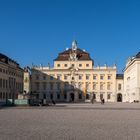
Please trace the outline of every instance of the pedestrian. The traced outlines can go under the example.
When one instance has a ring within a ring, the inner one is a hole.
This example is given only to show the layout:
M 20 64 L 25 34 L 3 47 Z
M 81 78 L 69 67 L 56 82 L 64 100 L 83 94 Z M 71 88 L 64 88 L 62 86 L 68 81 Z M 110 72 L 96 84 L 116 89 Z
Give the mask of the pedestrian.
M 56 104 L 54 100 L 52 98 L 52 102 L 54 106 Z
M 93 105 L 94 103 L 94 97 L 92 97 L 91 102 Z
M 105 102 L 104 98 L 102 98 L 102 104 L 106 103 Z
M 101 104 L 103 104 L 103 100 L 102 102 L 103 98 L 100 98 L 101 102 Z

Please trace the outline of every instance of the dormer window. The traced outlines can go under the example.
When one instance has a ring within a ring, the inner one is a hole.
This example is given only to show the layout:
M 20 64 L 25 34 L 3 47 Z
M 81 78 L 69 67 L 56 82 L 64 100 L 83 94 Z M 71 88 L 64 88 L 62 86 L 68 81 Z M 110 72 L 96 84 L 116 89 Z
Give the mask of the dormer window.
M 82 67 L 82 64 L 79 64 L 79 67 Z
M 57 64 L 57 67 L 60 67 L 60 64 Z
M 64 67 L 67 67 L 67 64 L 65 64 Z
M 89 67 L 89 64 L 86 64 L 86 67 Z
M 76 65 L 72 64 L 72 68 L 73 67 Z

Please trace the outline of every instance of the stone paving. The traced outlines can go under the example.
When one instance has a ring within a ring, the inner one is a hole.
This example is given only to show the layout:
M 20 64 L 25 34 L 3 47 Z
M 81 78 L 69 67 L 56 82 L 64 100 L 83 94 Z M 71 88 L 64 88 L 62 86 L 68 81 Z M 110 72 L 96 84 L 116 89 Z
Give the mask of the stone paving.
M 38 107 L 23 107 L 1 108 L 0 111 L 0 140 L 140 140 L 140 103 L 135 103 L 131 104 L 127 103 L 107 103 L 104 105 L 97 103 L 95 104 L 57 104 L 56 106 Z

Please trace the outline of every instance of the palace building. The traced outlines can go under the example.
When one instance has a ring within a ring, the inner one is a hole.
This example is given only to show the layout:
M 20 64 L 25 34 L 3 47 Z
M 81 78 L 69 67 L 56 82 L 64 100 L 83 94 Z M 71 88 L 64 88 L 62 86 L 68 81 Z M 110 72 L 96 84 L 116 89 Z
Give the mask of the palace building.
M 24 73 L 23 69 L 21 69 L 18 63 L 5 55 L 0 53 L 0 103 L 4 104 L 9 100 L 7 99 L 12 99 L 13 104 L 14 104 L 14 100 L 17 99 L 19 94 L 23 94 L 23 77 Z
M 51 101 L 53 100 L 59 102 L 88 102 L 92 100 L 99 102 L 103 99 L 107 102 L 140 102 L 140 52 L 133 57 L 129 58 L 124 69 L 124 74 L 117 74 L 117 70 L 116 65 L 112 66 L 106 66 L 108 65 L 100 66 L 94 66 L 94 60 L 91 58 L 89 53 L 79 48 L 76 41 L 73 41 L 71 47 L 58 54 L 54 61 L 53 67 L 47 66 L 34 66 L 31 68 L 27 67 L 23 70 L 18 63 L 5 55 L 0 53 L 0 103 L 6 103 L 11 100 L 13 104 L 16 99 L 22 99 L 23 97 L 27 99 L 33 97 L 34 99 L 38 99 L 44 101 Z
M 95 67 L 94 62 L 90 56 L 90 54 L 84 50 L 78 48 L 77 43 L 78 42 L 74 41 L 73 40 L 71 48 L 67 49 L 64 51 L 58 54 L 58 56 L 54 60 L 54 64 L 53 68 L 41 66 L 33 66 L 31 70 L 31 90 L 32 94 L 35 94 L 38 99 L 44 99 L 48 101 L 52 100 L 52 99 L 59 102 L 81 102 L 90 101 L 93 97 L 97 102 L 101 100 L 101 98 L 104 98 L 106 102 L 122 102 L 123 100 L 123 75 L 120 75 L 116 73 L 116 67 L 115 65 L 110 67 L 106 65 L 104 66 L 99 66 Z

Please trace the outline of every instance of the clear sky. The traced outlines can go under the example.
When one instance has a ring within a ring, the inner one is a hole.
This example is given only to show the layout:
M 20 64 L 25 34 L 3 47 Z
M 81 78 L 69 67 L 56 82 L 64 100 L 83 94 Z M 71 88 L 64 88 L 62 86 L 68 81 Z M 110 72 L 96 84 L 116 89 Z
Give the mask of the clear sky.
M 27 65 L 31 66 L 32 63 L 38 65 L 40 64 L 47 65 L 48 63 L 53 64 L 53 60 L 57 57 L 58 53 L 64 50 L 71 47 L 71 43 L 75 38 L 78 43 L 78 47 L 85 50 L 90 53 L 91 56 L 94 60 L 96 66 L 98 64 L 103 65 L 106 63 L 111 66 L 115 63 L 117 64 L 118 72 L 121 73 L 126 61 L 128 57 L 134 55 L 140 51 L 140 0 L 0 0 L 0 52 L 5 54 L 14 59 L 18 61 L 23 68 L 26 64 Z

